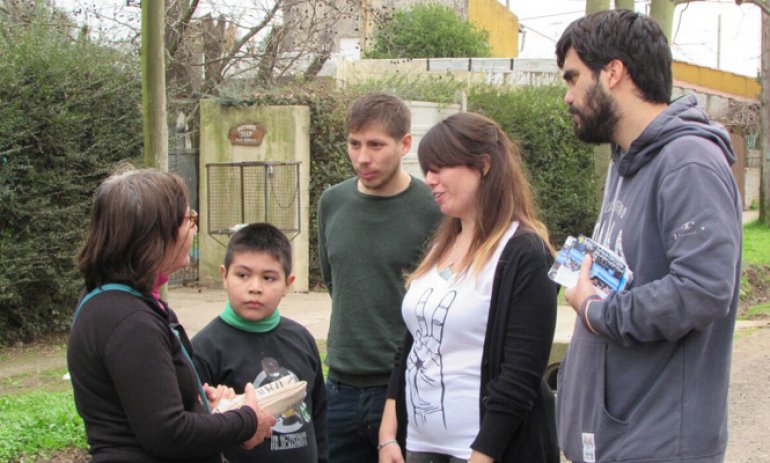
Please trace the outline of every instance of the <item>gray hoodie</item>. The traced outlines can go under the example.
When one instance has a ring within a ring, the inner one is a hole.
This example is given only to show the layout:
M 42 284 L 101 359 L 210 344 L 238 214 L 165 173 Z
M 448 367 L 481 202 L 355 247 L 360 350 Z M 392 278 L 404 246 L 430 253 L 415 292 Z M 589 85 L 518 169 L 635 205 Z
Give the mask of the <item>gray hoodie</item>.
M 727 396 L 733 333 L 739 293 L 742 230 L 740 197 L 729 166 L 735 159 L 728 133 L 720 126 L 710 122 L 693 95 L 675 101 L 650 124 L 624 154 L 616 147 L 608 177 L 601 213 L 592 238 L 624 257 L 635 276 L 630 290 L 610 294 L 605 301 L 591 303 L 587 318 L 597 335 L 592 334 L 579 318 L 575 325 L 572 340 L 558 376 L 557 417 L 560 446 L 569 460 L 580 462 L 723 462 L 727 439 Z

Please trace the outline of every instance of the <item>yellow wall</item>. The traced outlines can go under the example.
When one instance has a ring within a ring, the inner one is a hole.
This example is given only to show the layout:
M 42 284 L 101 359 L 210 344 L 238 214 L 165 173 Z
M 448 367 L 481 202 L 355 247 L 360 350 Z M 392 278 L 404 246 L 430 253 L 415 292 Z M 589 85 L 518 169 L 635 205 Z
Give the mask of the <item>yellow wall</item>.
M 761 87 L 756 79 L 716 69 L 691 64 L 678 61 L 674 61 L 672 68 L 674 80 L 685 82 L 708 89 L 726 93 L 737 96 L 753 99 L 758 99 L 761 91 Z
M 491 47 L 492 57 L 518 57 L 518 18 L 501 4 L 496 0 L 468 0 L 468 19 L 477 26 L 489 32 L 489 40 Z

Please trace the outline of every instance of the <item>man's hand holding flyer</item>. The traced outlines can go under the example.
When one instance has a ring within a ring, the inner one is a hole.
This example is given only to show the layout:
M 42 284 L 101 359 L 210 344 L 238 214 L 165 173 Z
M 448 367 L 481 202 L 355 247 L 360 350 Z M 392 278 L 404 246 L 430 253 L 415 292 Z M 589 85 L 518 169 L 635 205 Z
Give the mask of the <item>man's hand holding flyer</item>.
M 577 238 L 570 236 L 566 239 L 564 246 L 559 252 L 548 274 L 549 278 L 563 286 L 569 288 L 576 286 L 582 262 L 587 253 L 591 254 L 593 261 L 590 276 L 601 297 L 606 297 L 610 291 L 618 291 L 628 288 L 633 278 L 633 274 L 623 259 L 615 253 L 583 235 L 579 235 Z

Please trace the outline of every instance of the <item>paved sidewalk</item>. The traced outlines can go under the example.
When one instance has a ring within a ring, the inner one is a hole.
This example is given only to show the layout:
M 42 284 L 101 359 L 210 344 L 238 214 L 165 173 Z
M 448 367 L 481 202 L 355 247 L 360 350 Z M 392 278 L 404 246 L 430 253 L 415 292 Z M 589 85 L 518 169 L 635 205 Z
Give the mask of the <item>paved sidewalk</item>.
M 170 287 L 168 294 L 169 304 L 177 314 L 188 335 L 192 336 L 205 326 L 210 320 L 219 315 L 224 308 L 227 298 L 226 292 L 219 288 L 195 287 L 185 287 Z M 327 293 L 317 292 L 308 293 L 291 293 L 284 298 L 279 308 L 282 315 L 293 319 L 304 325 L 314 337 L 322 339 L 327 338 L 329 318 L 331 311 L 331 301 Z
M 196 333 L 221 312 L 226 300 L 226 292 L 220 288 L 174 286 L 170 288 L 168 298 L 171 306 L 177 313 L 186 330 L 191 336 Z M 326 292 L 310 292 L 308 293 L 290 293 L 282 302 L 280 309 L 282 314 L 303 324 L 316 338 L 325 339 L 328 334 L 328 327 L 331 310 L 331 300 Z M 575 318 L 575 312 L 568 306 L 559 306 L 555 338 L 556 342 L 569 342 Z M 736 330 L 762 325 L 757 322 L 738 320 Z M 744 223 L 755 220 L 758 215 L 757 211 L 744 211 L 743 216 Z
M 170 306 L 174 309 L 190 337 L 196 333 L 221 312 L 226 301 L 226 292 L 222 289 L 199 287 L 170 287 L 168 297 Z M 326 292 L 310 292 L 308 293 L 291 293 L 284 299 L 279 307 L 281 314 L 301 323 L 318 339 L 327 339 L 329 320 L 331 309 L 331 300 Z M 568 342 L 571 336 L 575 316 L 573 310 L 566 306 L 559 306 L 555 342 Z
M 202 287 L 187 287 L 179 286 L 169 288 L 169 303 L 179 316 L 181 322 L 191 337 L 221 312 L 226 301 L 226 294 L 223 289 Z M 331 309 L 331 300 L 326 292 L 310 292 L 308 293 L 290 293 L 282 302 L 280 309 L 281 314 L 297 321 L 305 326 L 316 339 L 327 339 L 329 320 Z M 570 341 L 576 313 L 568 306 L 559 306 L 554 341 L 566 343 Z M 767 325 L 766 321 L 737 320 L 736 331 Z

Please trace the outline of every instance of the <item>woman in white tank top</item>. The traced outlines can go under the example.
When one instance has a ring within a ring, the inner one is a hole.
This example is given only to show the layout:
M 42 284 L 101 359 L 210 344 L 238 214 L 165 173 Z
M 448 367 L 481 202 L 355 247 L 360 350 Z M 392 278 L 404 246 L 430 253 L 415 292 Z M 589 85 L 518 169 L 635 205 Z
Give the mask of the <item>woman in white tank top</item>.
M 408 287 L 401 309 L 408 331 L 404 347 L 395 365 L 381 426 L 379 453 L 381 463 L 529 462 L 558 462 L 552 395 L 542 379 L 550 351 L 556 319 L 556 287 L 546 276 L 552 259 L 547 230 L 537 218 L 528 181 L 525 177 L 518 152 L 496 122 L 475 113 L 458 113 L 433 126 L 419 144 L 418 155 L 425 179 L 445 217 L 423 261 L 407 279 Z

